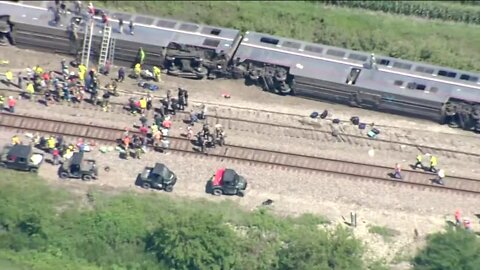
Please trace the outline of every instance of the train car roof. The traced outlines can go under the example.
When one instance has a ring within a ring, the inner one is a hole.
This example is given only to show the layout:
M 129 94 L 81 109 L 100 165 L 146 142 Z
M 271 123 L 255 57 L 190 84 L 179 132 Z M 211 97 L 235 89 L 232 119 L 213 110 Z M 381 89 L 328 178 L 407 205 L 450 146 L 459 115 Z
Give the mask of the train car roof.
M 149 45 L 165 47 L 171 42 L 175 42 L 188 45 L 213 49 L 219 52 L 223 50 L 229 50 L 240 33 L 239 30 L 197 24 L 137 14 L 130 14 L 121 12 L 107 11 L 110 21 L 114 23 L 112 35 L 115 39 L 120 40 L 143 43 Z M 50 23 L 53 17 L 53 13 L 49 10 L 55 5 L 52 1 L 21 1 L 17 3 L 2 1 L 0 4 L 0 9 L 2 13 L 11 15 L 12 21 L 20 23 L 36 25 L 41 25 L 45 27 L 58 29 L 67 27 L 73 14 L 68 14 L 59 26 L 55 26 Z M 124 19 L 124 28 L 127 28 L 131 19 L 134 23 L 134 29 L 135 35 L 121 34 L 117 32 L 117 26 L 118 18 Z M 102 36 L 103 24 L 100 17 L 95 16 L 96 25 L 94 35 L 98 36 Z M 73 3 L 68 3 L 68 5 L 73 5 Z M 81 28 L 79 32 L 84 32 Z
M 369 60 L 370 54 L 363 52 L 356 51 L 319 44 L 312 43 L 255 32 L 247 32 L 240 46 L 246 46 L 252 48 L 288 53 L 290 55 L 317 60 L 323 60 L 333 63 L 337 62 L 346 65 L 362 67 L 363 64 Z M 407 74 L 418 77 L 420 79 L 428 79 L 441 82 L 454 83 L 464 87 L 471 86 L 480 88 L 480 74 L 444 67 L 437 66 L 425 63 L 421 63 L 379 55 L 375 55 L 376 61 L 380 71 L 381 70 L 399 74 Z

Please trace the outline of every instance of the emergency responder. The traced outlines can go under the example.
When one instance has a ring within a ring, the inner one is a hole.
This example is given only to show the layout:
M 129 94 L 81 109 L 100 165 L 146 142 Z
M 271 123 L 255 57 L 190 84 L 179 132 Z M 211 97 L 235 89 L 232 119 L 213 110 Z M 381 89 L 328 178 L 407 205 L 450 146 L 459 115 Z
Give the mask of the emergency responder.
M 134 72 L 134 77 L 136 78 L 140 78 L 141 70 L 141 65 L 142 64 L 138 63 L 136 65 L 135 63 Z
M 440 185 L 444 185 L 443 177 L 444 179 L 445 177 L 445 171 L 443 169 L 439 169 L 437 173 L 437 178 L 433 181 Z
M 11 139 L 11 144 L 14 145 L 21 144 L 20 137 L 19 139 L 18 135 L 14 135 Z
M 429 170 L 432 172 L 437 172 L 436 165 L 437 167 L 438 162 L 436 156 L 432 155 L 430 159 L 430 166 Z
M 147 102 L 145 98 L 143 97 L 139 100 L 140 104 L 140 109 L 142 114 L 144 114 L 146 111 L 147 106 Z
M 130 34 L 133 35 L 134 35 L 134 27 L 133 20 L 130 20 L 129 26 Z
M 47 146 L 50 153 L 52 153 L 54 148 L 56 147 L 56 140 L 54 136 L 50 136 L 47 140 Z
M 12 84 L 13 80 L 13 75 L 12 71 L 8 70 L 5 74 L 6 81 L 6 85 L 9 86 Z
M 156 66 L 154 66 L 153 69 L 154 79 L 156 82 L 160 82 L 161 80 L 161 72 L 160 68 L 159 68 Z
M 422 160 L 423 156 L 422 154 L 418 154 L 416 158 L 415 168 L 423 168 Z
M 123 23 L 123 18 L 119 18 L 118 23 L 119 29 L 119 33 L 122 34 L 123 34 L 123 27 L 124 21 Z
M 121 67 L 118 71 L 118 76 L 117 81 L 119 82 L 123 82 L 123 81 L 125 78 L 125 71 L 123 67 Z
M 105 91 L 102 97 L 102 107 L 104 111 L 107 111 L 110 105 L 110 95 L 109 91 Z
M 397 179 L 402 179 L 401 172 L 401 166 L 398 162 L 395 166 L 393 177 Z
M 137 63 L 140 63 L 142 66 L 144 63 L 145 57 L 145 53 L 142 47 L 140 47 L 138 52 L 137 59 Z
M 32 82 L 28 82 L 26 88 L 26 92 L 28 96 L 31 100 L 34 100 L 34 92 L 35 94 L 34 86 Z

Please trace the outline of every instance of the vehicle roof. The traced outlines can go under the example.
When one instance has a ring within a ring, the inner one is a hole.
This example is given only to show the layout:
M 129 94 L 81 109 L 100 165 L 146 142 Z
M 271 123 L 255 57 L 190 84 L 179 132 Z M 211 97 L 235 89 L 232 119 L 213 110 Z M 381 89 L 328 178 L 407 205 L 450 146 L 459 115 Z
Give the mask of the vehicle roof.
M 84 154 L 83 152 L 74 152 L 71 158 L 71 164 L 74 165 L 79 165 L 81 164 L 83 160 Z
M 112 37 L 119 41 L 141 43 L 146 45 L 166 47 L 169 43 L 174 42 L 211 49 L 215 49 L 217 52 L 230 50 L 235 40 L 240 33 L 240 30 L 198 24 L 137 14 L 132 14 L 106 10 L 111 22 L 118 22 L 117 18 L 122 18 L 126 27 L 132 19 L 133 20 L 135 29 L 135 35 L 129 35 L 121 34 L 116 31 L 112 31 Z M 26 24 L 41 25 L 46 28 L 59 29 L 58 27 L 49 25 L 49 21 L 51 21 L 51 13 L 45 12 L 55 4 L 51 1 L 23 1 L 22 3 L 0 2 L 0 11 L 11 15 L 13 21 Z M 100 37 L 102 36 L 103 24 L 99 16 L 94 16 L 96 21 L 94 35 Z M 83 21 L 78 33 L 83 33 L 85 23 Z M 69 22 L 74 15 L 68 15 L 64 21 Z M 64 28 L 68 25 L 61 24 L 60 27 Z M 74 4 L 67 2 L 67 6 Z
M 160 175 L 163 175 L 163 172 L 168 169 L 164 164 L 160 163 L 156 163 L 152 171 L 152 173 Z
M 235 177 L 237 174 L 234 170 L 230 169 L 225 169 L 223 176 L 223 178 L 222 178 L 224 182 L 233 182 L 235 178 Z
M 9 149 L 8 155 L 10 155 L 18 157 L 29 157 L 32 152 L 33 148 L 29 145 L 25 145 L 17 144 L 13 146 Z

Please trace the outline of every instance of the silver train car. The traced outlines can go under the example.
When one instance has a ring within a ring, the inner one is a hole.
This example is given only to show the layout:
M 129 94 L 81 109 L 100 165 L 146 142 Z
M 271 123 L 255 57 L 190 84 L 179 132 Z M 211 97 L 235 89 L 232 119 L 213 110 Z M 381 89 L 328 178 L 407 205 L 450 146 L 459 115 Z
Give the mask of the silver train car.
M 366 108 L 416 116 L 468 129 L 480 129 L 480 75 L 469 72 L 387 57 L 375 56 L 365 53 L 253 32 L 247 32 L 234 55 L 234 61 L 238 68 L 245 71 L 249 80 L 256 82 L 265 89 L 279 93 L 296 95 L 314 99 L 325 100 Z
M 228 78 L 245 79 L 248 84 L 256 84 L 266 90 L 285 95 L 295 95 L 311 99 L 324 100 L 370 109 L 408 115 L 428 119 L 464 129 L 480 131 L 480 74 L 388 57 L 296 40 L 254 32 L 247 32 L 242 36 L 239 30 L 202 25 L 142 15 L 111 11 L 107 12 L 114 29 L 112 36 L 115 41 L 115 63 L 130 64 L 134 62 L 138 48 L 142 46 L 147 55 L 145 64 L 162 66 L 172 75 L 190 78 Z M 13 33 L 18 46 L 73 54 L 78 52 L 84 33 L 86 20 L 79 20 L 77 33 L 72 36 L 71 21 L 79 17 L 86 18 L 86 14 L 76 15 L 72 12 L 64 16 L 59 24 L 52 24 L 53 14 L 53 1 L 0 1 L 0 15 L 8 15 L 15 26 Z M 98 58 L 103 28 L 100 15 L 103 11 L 97 10 L 93 40 L 93 56 Z M 131 19 L 135 24 L 135 35 L 128 35 L 128 23 Z M 119 33 L 117 25 L 119 17 L 124 20 L 124 33 Z M 68 10 L 75 10 L 71 5 Z

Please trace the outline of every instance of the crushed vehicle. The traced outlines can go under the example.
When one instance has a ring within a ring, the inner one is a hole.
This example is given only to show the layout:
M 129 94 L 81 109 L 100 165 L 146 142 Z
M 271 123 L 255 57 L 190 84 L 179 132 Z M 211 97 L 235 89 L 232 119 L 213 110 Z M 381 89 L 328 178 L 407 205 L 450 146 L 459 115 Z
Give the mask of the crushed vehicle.
M 173 172 L 167 168 L 167 166 L 161 163 L 156 163 L 154 167 L 145 167 L 142 173 L 137 176 L 136 185 L 143 187 L 141 188 L 150 189 L 148 188 L 162 189 L 167 192 L 172 192 L 177 180 L 177 176 Z
M 247 182 L 244 177 L 239 175 L 232 169 L 223 168 L 216 171 L 215 175 L 207 182 L 207 192 L 211 193 L 216 196 L 219 196 L 223 194 L 228 195 L 237 195 L 243 197 L 245 193 L 247 186 Z
M 5 168 L 18 170 L 23 171 L 29 171 L 33 173 L 37 173 L 40 167 L 44 160 L 44 154 L 34 152 L 32 146 L 26 145 L 17 144 L 15 145 L 6 145 L 3 149 L 0 158 L 0 167 Z
M 81 179 L 85 181 L 89 181 L 93 180 L 98 179 L 98 169 L 95 160 L 89 159 L 84 159 L 84 152 L 75 152 L 70 159 L 63 163 L 59 170 L 59 177 L 63 179 L 70 178 L 74 178 Z

